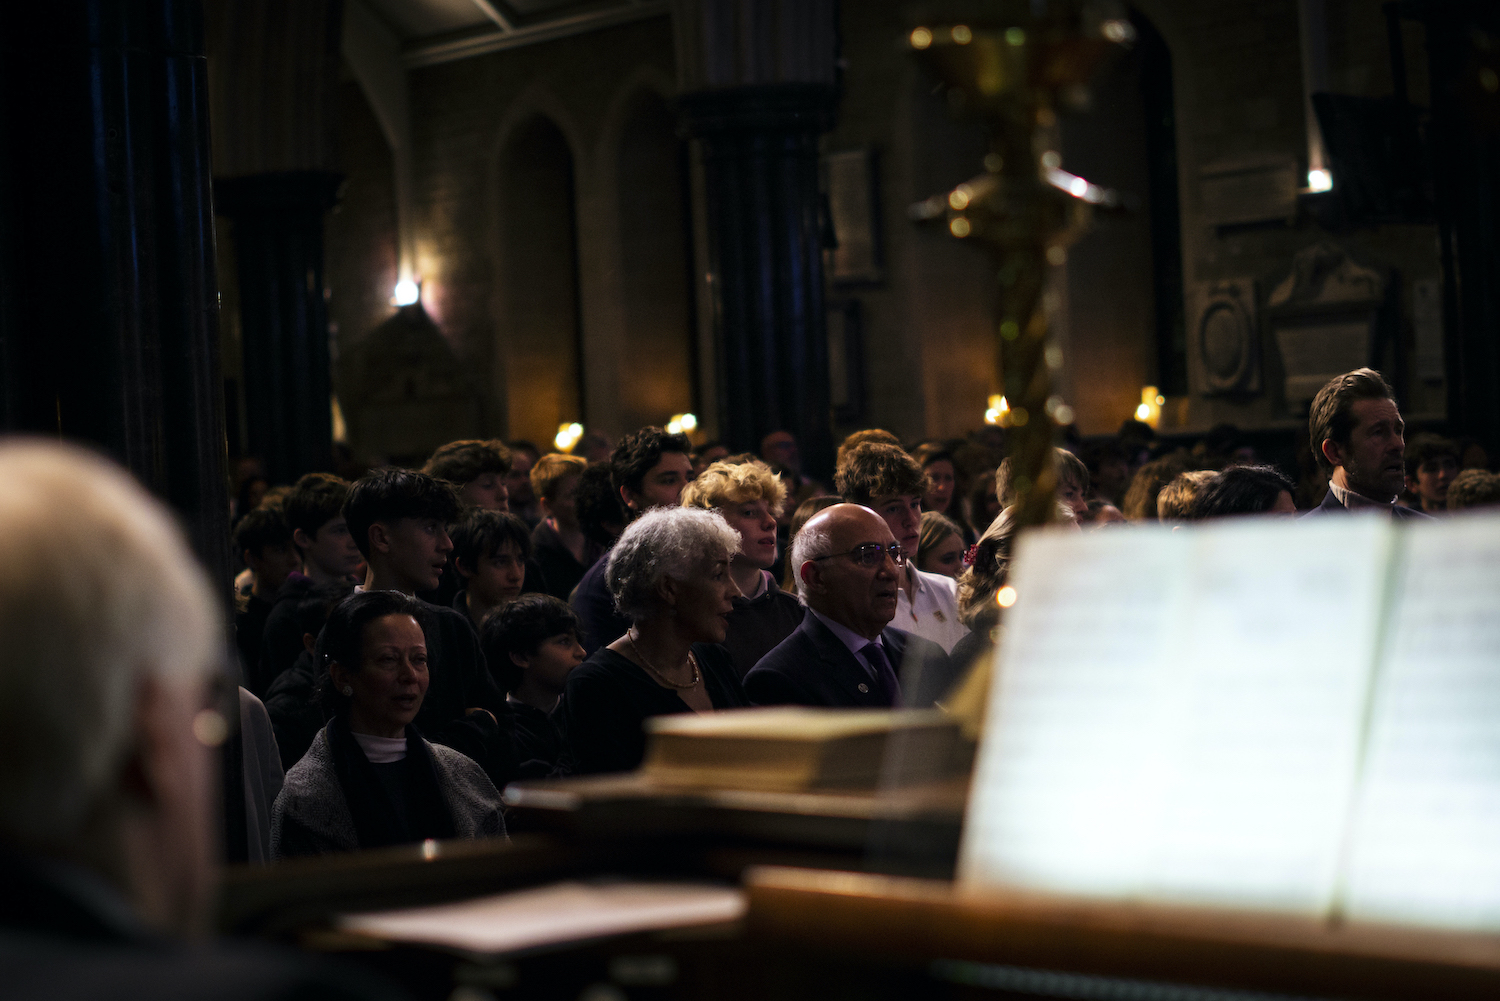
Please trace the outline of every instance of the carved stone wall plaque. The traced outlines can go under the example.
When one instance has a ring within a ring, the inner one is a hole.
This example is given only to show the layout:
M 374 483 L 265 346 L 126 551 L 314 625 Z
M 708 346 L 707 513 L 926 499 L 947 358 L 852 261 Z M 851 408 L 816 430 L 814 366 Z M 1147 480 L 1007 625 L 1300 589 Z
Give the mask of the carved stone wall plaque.
M 1211 226 L 1225 226 L 1294 219 L 1297 211 L 1298 169 L 1296 158 L 1290 155 L 1273 154 L 1229 158 L 1212 163 L 1200 169 L 1200 192 L 1204 216 Z
M 1261 365 L 1255 282 L 1248 277 L 1214 282 L 1196 282 L 1192 290 L 1189 335 L 1189 359 L 1192 388 L 1197 395 L 1254 394 L 1262 390 Z
M 1304 414 L 1310 401 L 1328 380 L 1356 368 L 1375 364 L 1381 316 L 1390 277 L 1385 272 L 1355 262 L 1341 247 L 1322 241 L 1295 254 L 1289 274 L 1272 292 L 1267 302 L 1267 315 L 1282 357 L 1285 374 L 1284 394 L 1288 410 L 1295 415 Z

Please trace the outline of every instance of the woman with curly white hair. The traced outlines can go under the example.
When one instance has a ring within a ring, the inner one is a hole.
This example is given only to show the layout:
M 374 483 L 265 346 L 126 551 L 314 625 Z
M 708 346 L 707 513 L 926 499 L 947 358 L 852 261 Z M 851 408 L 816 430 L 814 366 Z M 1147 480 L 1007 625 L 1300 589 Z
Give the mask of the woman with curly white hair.
M 554 716 L 565 739 L 565 766 L 574 773 L 626 772 L 639 766 L 645 751 L 644 720 L 652 716 L 740 707 L 749 705 L 724 643 L 733 599 L 741 594 L 730 574 L 730 561 L 740 548 L 740 536 L 716 511 L 682 507 L 653 509 L 631 523 L 609 554 L 605 580 L 619 613 L 633 623 L 625 635 L 597 651 L 570 674 Z

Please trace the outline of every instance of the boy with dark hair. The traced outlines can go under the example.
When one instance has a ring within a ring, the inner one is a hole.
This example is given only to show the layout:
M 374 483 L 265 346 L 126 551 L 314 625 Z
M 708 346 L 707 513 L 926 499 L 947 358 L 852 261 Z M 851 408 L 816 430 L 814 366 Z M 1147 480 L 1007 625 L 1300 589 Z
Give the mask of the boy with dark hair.
M 927 490 L 927 477 L 913 458 L 898 446 L 871 440 L 846 451 L 835 473 L 835 487 L 845 501 L 871 508 L 883 518 L 897 542 L 909 557 L 898 575 L 897 612 L 890 625 L 936 643 L 946 653 L 967 633 L 958 616 L 956 585 L 952 578 L 916 569 L 920 538 L 921 501 Z
M 390 468 L 370 473 L 351 486 L 343 513 L 369 568 L 365 590 L 394 590 L 410 595 L 436 586 L 453 546 L 447 527 L 461 510 L 453 487 L 421 472 Z M 478 646 L 477 635 L 469 619 L 452 608 L 424 603 L 430 618 L 425 625 L 430 685 L 414 724 L 427 739 L 450 746 L 479 762 L 499 789 L 514 778 L 514 760 L 509 728 L 511 722 L 504 696 L 488 672 Z
M 580 474 L 575 493 L 575 506 L 579 527 L 589 542 L 598 547 L 602 558 L 622 533 L 628 521 L 628 515 L 613 485 L 611 471 L 607 463 L 595 463 L 586 467 Z
M 451 531 L 453 568 L 465 584 L 452 601 L 452 607 L 467 616 L 478 630 L 492 611 L 513 601 L 521 595 L 532 548 L 531 536 L 524 521 L 512 513 L 473 509 L 468 512 Z
M 1415 499 L 1417 508 L 1429 514 L 1446 512 L 1449 487 L 1460 471 L 1460 452 L 1456 443 L 1435 434 L 1425 433 L 1414 436 L 1404 451 L 1405 483 L 1406 489 Z
M 237 600 L 235 625 L 237 647 L 239 651 L 246 688 L 259 697 L 265 688 L 258 683 L 265 626 L 274 606 L 277 594 L 289 576 L 302 565 L 280 505 L 260 506 L 247 513 L 234 530 L 234 548 L 255 576 L 250 592 Z
M 446 528 L 462 511 L 454 487 L 422 472 L 389 468 L 370 473 L 352 486 L 344 505 L 344 514 L 355 543 L 367 561 L 366 590 L 395 590 L 410 594 L 436 587 L 453 545 Z
M 561 753 L 562 739 L 551 719 L 568 676 L 586 657 L 579 639 L 579 619 L 566 604 L 549 595 L 532 594 L 521 597 L 490 616 L 481 632 L 481 647 L 500 686 L 507 690 L 515 721 L 515 737 L 521 777 L 543 777 L 555 770 Z
M 498 440 L 459 440 L 440 446 L 423 467 L 422 472 L 429 476 L 446 481 L 457 489 L 460 501 L 465 506 L 501 511 L 508 511 L 509 495 L 506 475 L 511 471 L 513 459 L 511 451 Z
M 348 482 L 329 473 L 309 473 L 300 478 L 284 499 L 285 518 L 301 561 L 301 573 L 290 574 L 267 618 L 260 651 L 259 666 L 252 679 L 247 676 L 247 688 L 260 697 L 279 674 L 291 666 L 303 648 L 301 630 L 294 624 L 295 606 L 313 586 L 353 580 L 364 561 L 350 533 L 342 509 L 350 488 Z
M 625 438 L 612 454 L 610 465 L 612 483 L 622 503 L 626 522 L 654 507 L 674 507 L 678 505 L 682 491 L 692 477 L 691 443 L 685 435 L 669 433 L 660 427 L 648 426 Z M 590 654 L 622 635 L 629 629 L 630 623 L 617 612 L 604 580 L 608 559 L 601 556 L 584 575 L 569 601 L 581 620 L 584 648 Z
M 300 478 L 285 499 L 285 517 L 302 560 L 302 573 L 317 584 L 349 577 L 357 572 L 362 559 L 346 525 L 342 510 L 350 485 L 339 477 L 325 473 L 311 473 Z

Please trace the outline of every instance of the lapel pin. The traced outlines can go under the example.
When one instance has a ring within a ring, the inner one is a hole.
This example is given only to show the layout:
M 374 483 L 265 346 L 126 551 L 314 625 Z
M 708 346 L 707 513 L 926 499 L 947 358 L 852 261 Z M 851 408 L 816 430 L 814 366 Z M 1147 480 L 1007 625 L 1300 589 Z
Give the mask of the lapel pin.
M 867 684 L 863 683 L 859 683 L 857 687 L 860 692 L 867 694 L 869 691 Z

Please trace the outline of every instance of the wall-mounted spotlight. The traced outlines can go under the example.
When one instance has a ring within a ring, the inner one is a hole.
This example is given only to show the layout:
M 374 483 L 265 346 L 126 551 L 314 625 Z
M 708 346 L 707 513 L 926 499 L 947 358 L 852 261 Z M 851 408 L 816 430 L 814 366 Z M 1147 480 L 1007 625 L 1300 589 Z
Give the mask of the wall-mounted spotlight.
M 392 303 L 399 307 L 403 307 L 415 304 L 420 300 L 420 283 L 409 279 L 403 279 L 395 285 Z

